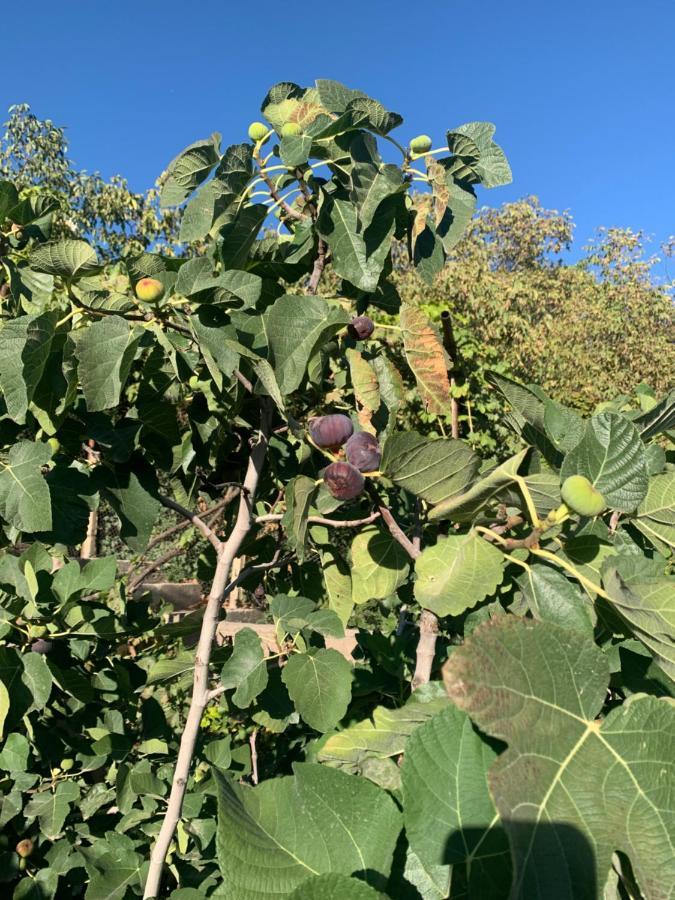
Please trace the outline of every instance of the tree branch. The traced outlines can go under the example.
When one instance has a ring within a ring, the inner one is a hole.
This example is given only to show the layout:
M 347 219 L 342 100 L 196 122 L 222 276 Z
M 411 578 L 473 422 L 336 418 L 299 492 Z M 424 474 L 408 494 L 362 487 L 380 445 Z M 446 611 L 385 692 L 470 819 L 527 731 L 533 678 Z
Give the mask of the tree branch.
M 385 505 L 381 503 L 378 498 L 378 509 L 393 538 L 404 548 L 410 557 L 414 560 L 420 556 L 421 550 L 404 533 L 396 521 L 390 509 Z
M 159 495 L 160 502 L 166 507 L 180 514 L 199 530 L 202 534 L 212 545 L 218 555 L 221 551 L 222 543 L 213 530 L 198 516 L 185 507 L 170 498 Z
M 312 295 L 316 295 L 321 278 L 326 264 L 327 246 L 323 239 L 319 237 L 317 258 L 315 260 L 313 269 L 308 286 L 308 294 Z
M 373 512 L 368 516 L 360 519 L 346 520 L 338 520 L 316 516 L 309 516 L 307 519 L 308 524 L 316 524 L 330 527 L 347 528 L 353 528 L 372 523 L 374 521 L 379 518 L 381 514 L 379 510 Z M 258 524 L 268 522 L 280 521 L 284 514 L 267 514 L 256 517 L 255 522 Z
M 435 654 L 435 650 L 439 629 L 437 616 L 429 610 L 423 608 L 419 622 L 419 635 L 416 653 L 416 666 L 411 685 L 413 691 L 430 680 L 432 666 Z
M 209 661 L 223 601 L 226 595 L 232 563 L 253 523 L 252 506 L 265 459 L 270 421 L 269 407 L 264 405 L 261 426 L 257 441 L 251 451 L 241 493 L 237 518 L 226 542 L 219 542 L 218 559 L 215 573 L 207 601 L 196 652 L 192 699 L 180 746 L 166 812 L 152 852 L 143 896 L 145 900 L 158 897 L 164 863 L 180 817 L 193 754 L 204 709 L 209 700 Z M 185 510 L 200 530 L 206 529 L 214 539 L 218 540 L 203 522 Z M 184 515 L 183 508 L 171 501 L 169 506 Z

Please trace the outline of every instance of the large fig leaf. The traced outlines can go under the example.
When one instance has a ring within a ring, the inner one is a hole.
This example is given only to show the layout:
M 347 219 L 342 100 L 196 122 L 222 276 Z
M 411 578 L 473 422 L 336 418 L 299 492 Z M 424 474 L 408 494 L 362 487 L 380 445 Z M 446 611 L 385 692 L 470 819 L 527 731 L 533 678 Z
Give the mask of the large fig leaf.
M 438 890 L 438 897 L 474 897 L 489 900 L 508 897 L 511 866 L 508 841 L 498 822 L 498 816 L 488 788 L 487 773 L 497 753 L 474 729 L 468 715 L 451 705 L 415 730 L 407 744 L 401 773 L 404 817 L 406 835 L 411 849 Z
M 611 507 L 626 512 L 632 512 L 646 496 L 648 488 L 645 448 L 636 428 L 627 418 L 615 413 L 603 413 L 588 420 L 584 435 L 579 443 L 566 455 L 561 468 L 561 479 L 577 474 L 586 476 L 603 495 Z
M 670 839 L 675 824 L 672 805 L 675 711 L 668 701 L 637 694 L 600 721 L 596 718 L 604 702 L 609 678 L 609 663 L 600 649 L 576 632 L 553 624 L 508 617 L 496 618 L 476 629 L 463 646 L 453 652 L 442 674 L 450 697 L 485 732 L 508 743 L 508 747 L 491 768 L 488 778 L 491 792 L 511 845 L 514 873 L 511 898 L 526 900 L 595 900 L 606 881 L 615 850 L 627 855 L 646 900 L 668 898 L 675 882 L 675 857 Z
M 315 764 L 295 764 L 293 776 L 270 779 L 252 789 L 217 774 L 219 801 L 217 847 L 223 881 L 218 895 L 226 900 L 276 900 L 289 896 L 300 884 L 317 875 L 334 872 L 385 883 L 400 828 L 400 815 L 394 802 L 388 794 L 367 780 Z

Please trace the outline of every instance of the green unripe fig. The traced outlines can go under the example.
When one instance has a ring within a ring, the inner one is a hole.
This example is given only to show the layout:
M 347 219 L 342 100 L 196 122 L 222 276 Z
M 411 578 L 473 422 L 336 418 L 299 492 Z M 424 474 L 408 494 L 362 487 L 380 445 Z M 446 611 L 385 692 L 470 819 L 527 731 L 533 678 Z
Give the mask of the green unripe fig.
M 248 135 L 251 140 L 255 142 L 260 142 L 265 138 L 269 131 L 268 127 L 264 123 L 257 121 L 251 123 L 248 129 Z
M 430 136 L 423 134 L 417 136 L 410 141 L 410 148 L 413 153 L 418 154 L 423 154 L 428 152 L 432 147 L 432 140 Z
M 34 844 L 32 840 L 28 838 L 26 838 L 19 841 L 16 846 L 16 853 L 23 859 L 29 857 L 32 853 L 34 848 Z
M 50 437 L 47 442 L 50 447 L 52 451 L 52 456 L 55 456 L 59 451 L 61 447 L 60 441 L 54 437 Z
M 561 495 L 565 504 L 579 515 L 591 517 L 596 516 L 603 512 L 607 505 L 604 497 L 584 475 L 572 475 L 565 480 L 561 489 Z
M 142 278 L 137 283 L 135 289 L 137 298 L 143 301 L 150 302 L 157 302 L 162 299 L 164 292 L 164 286 L 159 280 L 152 278 Z
M 60 767 L 63 772 L 67 772 L 73 769 L 75 764 L 74 760 L 71 758 L 64 758 L 60 763 Z
M 188 384 L 189 388 L 193 390 L 197 390 L 199 386 L 199 379 L 197 375 L 192 375 L 189 379 Z
M 302 132 L 300 125 L 294 122 L 288 122 L 283 125 L 281 129 L 281 133 L 282 137 L 294 136 L 295 135 L 300 135 Z
M 20 857 L 18 864 L 19 871 L 25 871 L 27 867 L 27 859 L 23 857 Z

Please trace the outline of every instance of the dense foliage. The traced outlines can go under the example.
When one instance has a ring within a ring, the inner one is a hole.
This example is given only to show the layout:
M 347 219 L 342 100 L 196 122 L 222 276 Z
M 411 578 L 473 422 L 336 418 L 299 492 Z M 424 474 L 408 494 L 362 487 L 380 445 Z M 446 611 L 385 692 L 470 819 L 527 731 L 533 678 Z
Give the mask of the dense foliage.
M 270 89 L 248 140 L 222 148 L 216 133 L 179 153 L 161 179 L 161 205 L 182 208 L 179 240 L 196 252 L 143 252 L 132 242 L 119 260 L 108 240 L 63 236 L 63 209 L 28 182 L 0 181 L 1 324 L 0 329 L 0 674 L 2 877 L 15 897 L 219 898 L 519 898 L 666 897 L 675 881 L 672 850 L 673 680 L 675 676 L 672 553 L 675 542 L 675 393 L 654 399 L 644 387 L 589 417 L 496 368 L 481 376 L 503 405 L 514 450 L 486 460 L 461 434 L 462 373 L 457 334 L 469 324 L 453 306 L 437 331 L 419 296 L 399 290 L 408 267 L 433 284 L 471 221 L 479 188 L 505 184 L 511 171 L 488 123 L 454 127 L 437 150 L 422 135 L 403 146 L 390 134 L 403 120 L 357 90 L 321 80 L 311 89 L 284 82 Z M 203 603 L 175 622 L 167 603 L 151 603 L 134 575 L 165 509 L 186 520 L 179 539 L 200 548 L 199 577 L 211 585 Z M 223 604 L 240 583 L 254 591 L 274 627 L 273 648 L 256 627 L 239 628 L 232 643 L 214 643 Z M 114 556 L 83 558 L 93 514 L 106 503 L 133 560 L 129 575 Z M 356 621 L 353 652 L 338 643 Z M 496 340 L 487 326 L 477 340 Z

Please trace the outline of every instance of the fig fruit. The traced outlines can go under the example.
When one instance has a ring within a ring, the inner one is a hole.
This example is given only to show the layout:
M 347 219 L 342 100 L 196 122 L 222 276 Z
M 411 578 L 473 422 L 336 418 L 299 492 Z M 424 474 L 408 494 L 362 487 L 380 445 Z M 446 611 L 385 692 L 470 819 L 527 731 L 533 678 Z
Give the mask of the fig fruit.
M 28 838 L 24 838 L 18 842 L 15 849 L 17 854 L 23 859 L 29 857 L 32 853 L 34 849 L 34 842 Z
M 50 447 L 52 451 L 52 456 L 55 456 L 59 451 L 61 447 L 60 441 L 54 437 L 50 437 L 47 442 Z
M 596 516 L 603 512 L 607 505 L 604 497 L 584 475 L 572 475 L 565 479 L 561 489 L 561 495 L 564 502 L 569 508 L 580 515 L 589 517 Z
M 379 443 L 375 436 L 367 432 L 359 432 L 352 435 L 345 444 L 345 453 L 347 461 L 361 472 L 370 472 L 378 470 L 381 458 L 381 451 Z
M 282 137 L 285 137 L 299 135 L 303 132 L 299 124 L 295 122 L 285 122 L 281 128 L 281 133 Z
M 353 435 L 353 425 L 348 416 L 341 414 L 332 414 L 311 419 L 309 423 L 309 431 L 312 439 L 318 447 L 332 449 L 339 448 Z
M 255 121 L 250 124 L 248 131 L 248 135 L 251 140 L 255 142 L 259 142 L 263 140 L 270 130 L 263 122 Z
M 336 498 L 342 500 L 351 500 L 360 494 L 364 487 L 365 481 L 361 472 L 348 462 L 339 461 L 331 464 L 324 471 L 323 475 L 324 481 L 330 493 Z
M 375 326 L 372 320 L 366 316 L 356 316 L 351 321 L 347 329 L 350 336 L 356 340 L 365 340 L 373 334 Z
M 60 763 L 60 768 L 63 772 L 67 772 L 73 769 L 75 763 L 72 758 L 64 758 Z
M 161 281 L 153 278 L 142 278 L 136 283 L 135 290 L 137 298 L 143 301 L 150 302 L 157 302 L 162 299 L 164 292 L 164 287 Z
M 423 134 L 417 136 L 410 141 L 410 148 L 413 153 L 418 154 L 423 154 L 428 152 L 432 146 L 432 140 L 430 136 Z
M 31 652 L 37 653 L 43 655 L 50 654 L 53 645 L 51 641 L 45 640 L 43 638 L 39 638 L 32 643 L 30 648 Z

